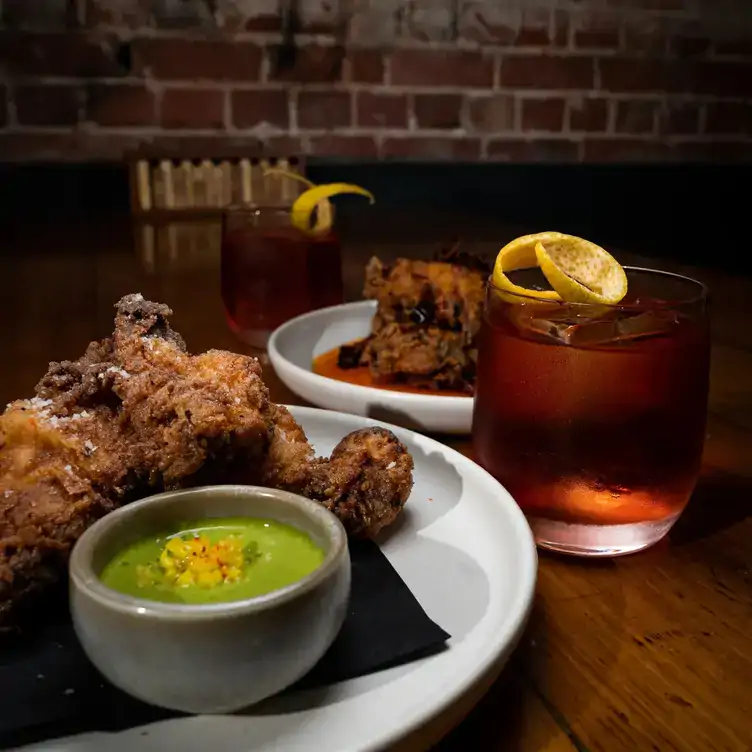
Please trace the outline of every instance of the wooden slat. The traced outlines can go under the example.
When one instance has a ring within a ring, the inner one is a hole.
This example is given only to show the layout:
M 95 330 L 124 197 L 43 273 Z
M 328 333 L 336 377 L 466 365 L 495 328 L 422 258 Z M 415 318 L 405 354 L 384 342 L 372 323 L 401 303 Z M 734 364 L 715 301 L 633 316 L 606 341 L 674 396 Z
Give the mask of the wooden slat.
M 264 171 L 271 165 L 303 175 L 303 162 L 296 158 L 231 158 L 222 156 L 190 160 L 139 156 L 131 163 L 130 176 L 133 214 L 140 219 L 159 217 L 175 218 L 189 214 L 193 216 L 212 216 L 235 204 L 249 204 L 273 206 L 290 206 L 305 187 L 297 181 L 279 174 L 265 176 Z

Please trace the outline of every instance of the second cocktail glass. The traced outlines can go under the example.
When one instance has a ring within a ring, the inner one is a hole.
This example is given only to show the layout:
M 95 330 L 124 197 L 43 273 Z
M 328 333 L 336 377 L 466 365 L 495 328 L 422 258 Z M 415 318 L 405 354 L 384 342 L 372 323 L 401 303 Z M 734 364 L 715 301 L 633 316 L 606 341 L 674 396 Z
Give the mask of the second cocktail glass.
M 254 347 L 264 350 L 270 334 L 275 328 L 289 319 L 315 309 L 343 303 L 343 290 L 340 241 L 332 229 L 315 235 L 305 233 L 291 225 L 289 208 L 243 206 L 227 210 L 223 215 L 221 263 L 221 294 L 229 326 L 242 340 Z

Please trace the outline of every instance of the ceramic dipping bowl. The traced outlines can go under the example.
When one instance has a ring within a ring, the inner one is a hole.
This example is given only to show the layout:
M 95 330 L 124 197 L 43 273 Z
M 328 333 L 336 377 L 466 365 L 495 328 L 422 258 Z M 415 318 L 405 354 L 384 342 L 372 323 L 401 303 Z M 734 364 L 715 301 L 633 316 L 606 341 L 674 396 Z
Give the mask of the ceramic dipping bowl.
M 89 659 L 112 684 L 146 703 L 189 713 L 226 713 L 240 710 L 279 692 L 296 682 L 318 662 L 338 635 L 348 609 L 351 573 L 346 533 L 338 519 L 318 503 L 285 491 L 249 486 L 213 486 L 164 493 L 129 504 L 99 520 L 83 534 L 72 551 L 70 563 L 70 605 L 75 631 Z M 218 517 L 243 517 L 266 518 L 292 525 L 309 536 L 324 552 L 323 562 L 312 573 L 284 588 L 250 599 L 208 604 L 164 603 L 125 595 L 104 585 L 100 577 L 106 565 L 123 549 L 144 538 L 177 527 L 182 521 Z

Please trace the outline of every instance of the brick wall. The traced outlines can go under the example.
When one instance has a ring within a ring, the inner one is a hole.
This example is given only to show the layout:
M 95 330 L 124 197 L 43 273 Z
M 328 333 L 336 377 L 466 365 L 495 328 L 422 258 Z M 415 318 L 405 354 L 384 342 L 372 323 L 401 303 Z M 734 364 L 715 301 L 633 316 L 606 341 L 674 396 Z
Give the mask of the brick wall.
M 711 159 L 733 161 L 752 157 L 752 2 L 746 0 L 331 0 L 0 0 L 0 160 L 116 160 L 140 145 L 188 156 L 214 152 L 300 152 L 318 156 L 550 162 Z

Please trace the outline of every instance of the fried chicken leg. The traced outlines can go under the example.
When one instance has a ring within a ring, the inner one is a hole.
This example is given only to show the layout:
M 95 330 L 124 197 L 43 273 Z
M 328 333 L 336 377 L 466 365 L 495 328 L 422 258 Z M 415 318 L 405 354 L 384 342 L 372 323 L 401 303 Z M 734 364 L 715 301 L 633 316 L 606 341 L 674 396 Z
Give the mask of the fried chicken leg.
M 17 605 L 64 573 L 71 546 L 91 523 L 121 504 L 166 489 L 234 482 L 273 486 L 300 493 L 321 502 L 341 519 L 350 535 L 371 536 L 396 519 L 412 489 L 412 457 L 394 435 L 380 428 L 363 429 L 344 438 L 329 458 L 317 458 L 304 432 L 286 409 L 271 402 L 256 359 L 215 349 L 199 355 L 188 355 L 183 339 L 168 325 L 169 307 L 130 294 L 118 302 L 113 337 L 91 344 L 81 359 L 52 364 L 37 386 L 35 398 L 13 402 L 0 417 L 0 623 Z

